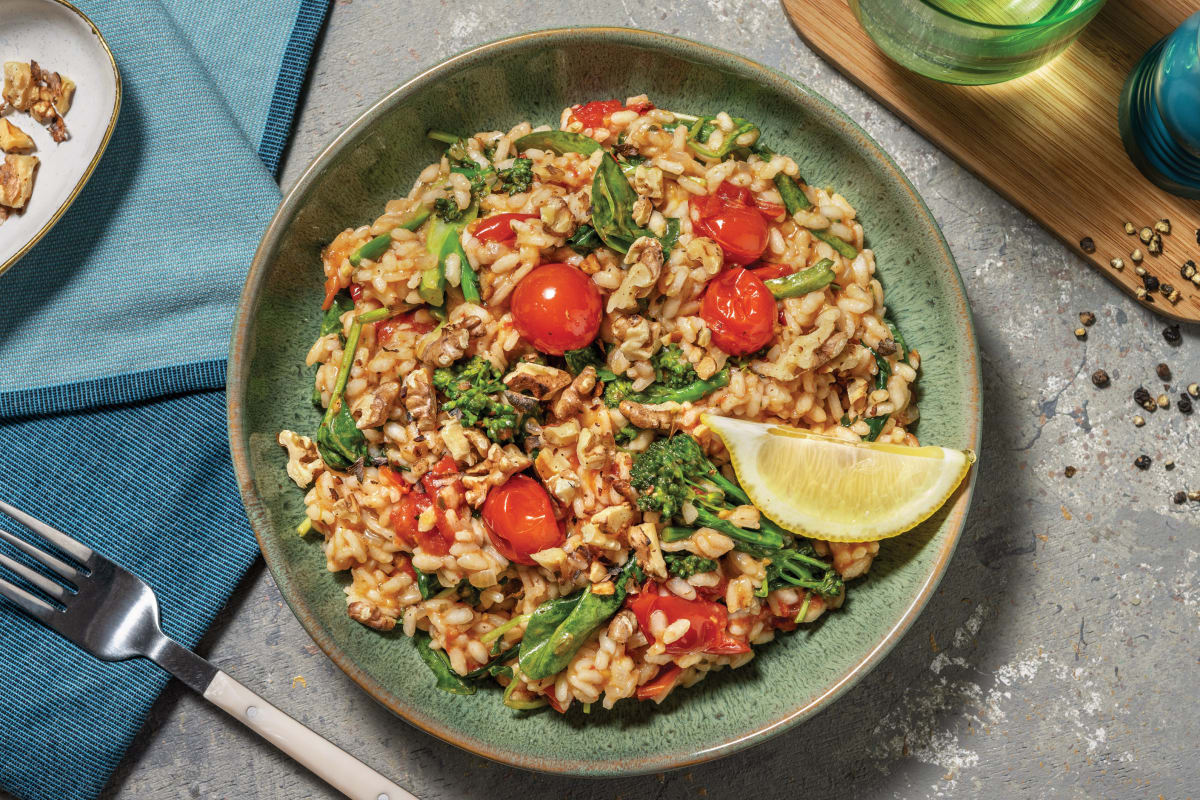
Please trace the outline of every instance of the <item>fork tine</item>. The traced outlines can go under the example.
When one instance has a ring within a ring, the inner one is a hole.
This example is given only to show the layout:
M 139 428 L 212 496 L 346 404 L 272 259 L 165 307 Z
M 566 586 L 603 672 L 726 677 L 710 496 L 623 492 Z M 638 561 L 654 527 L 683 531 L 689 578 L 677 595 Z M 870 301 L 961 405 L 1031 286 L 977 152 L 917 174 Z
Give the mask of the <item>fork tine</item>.
M 7 598 L 20 607 L 32 616 L 57 630 L 55 615 L 59 612 L 47 603 L 3 579 L 0 577 L 0 594 Z
M 0 564 L 31 583 L 47 595 L 59 601 L 65 601 L 69 593 L 65 588 L 34 570 L 0 553 Z
M 82 574 L 78 569 L 69 565 L 51 554 L 0 528 L 0 538 L 8 542 L 55 572 L 68 581 L 78 581 Z
M 94 555 L 94 551 L 62 532 L 54 528 L 5 502 L 0 499 L 0 510 L 23 524 L 82 564 L 86 564 L 90 558 Z

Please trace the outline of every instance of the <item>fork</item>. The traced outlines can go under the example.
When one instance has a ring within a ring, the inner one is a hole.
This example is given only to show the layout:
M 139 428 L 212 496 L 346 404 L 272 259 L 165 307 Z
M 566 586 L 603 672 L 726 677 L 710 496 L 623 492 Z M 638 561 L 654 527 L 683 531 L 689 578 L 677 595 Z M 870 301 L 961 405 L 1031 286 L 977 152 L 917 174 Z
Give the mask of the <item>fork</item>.
M 0 552 L 0 564 L 34 586 L 53 602 L 39 597 L 0 576 L 0 594 L 29 614 L 90 654 L 105 661 L 121 661 L 139 657 L 149 659 L 316 774 L 351 800 L 418 800 L 413 795 L 269 703 L 200 656 L 165 635 L 161 628 L 158 599 L 151 588 L 140 578 L 85 545 L 1 500 L 0 509 L 82 566 L 76 566 L 0 528 L 0 537 L 46 567 L 69 585 L 69 589 Z

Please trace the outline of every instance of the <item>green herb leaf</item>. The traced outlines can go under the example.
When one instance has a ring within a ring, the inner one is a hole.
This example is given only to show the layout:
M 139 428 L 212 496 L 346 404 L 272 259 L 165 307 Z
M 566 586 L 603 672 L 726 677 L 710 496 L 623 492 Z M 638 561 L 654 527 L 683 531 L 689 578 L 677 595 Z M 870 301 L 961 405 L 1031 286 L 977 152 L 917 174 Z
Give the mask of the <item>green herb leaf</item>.
M 468 683 L 461 677 L 454 672 L 444 651 L 435 651 L 430 646 L 430 638 L 424 634 L 418 634 L 412 638 L 419 654 L 436 678 L 436 688 L 452 694 L 463 695 L 473 695 L 476 691 L 476 687 Z
M 566 244 L 581 255 L 586 255 L 603 245 L 603 241 L 592 226 L 588 224 L 584 224 L 579 227 L 572 236 L 567 239 Z
M 565 131 L 557 131 L 551 130 L 530 133 L 513 141 L 515 152 L 522 153 L 529 149 L 546 150 L 561 154 L 572 152 L 590 155 L 602 147 L 597 141 L 581 134 Z
M 330 308 L 325 311 L 320 328 L 319 336 L 324 336 L 334 332 L 340 332 L 342 328 L 341 316 L 354 308 L 353 301 L 347 293 L 339 292 L 335 297 Z
M 319 427 L 316 438 L 317 447 L 323 461 L 333 469 L 346 470 L 361 459 L 365 458 L 367 447 L 364 435 L 358 428 L 348 408 L 343 401 L 338 411 L 330 420 Z

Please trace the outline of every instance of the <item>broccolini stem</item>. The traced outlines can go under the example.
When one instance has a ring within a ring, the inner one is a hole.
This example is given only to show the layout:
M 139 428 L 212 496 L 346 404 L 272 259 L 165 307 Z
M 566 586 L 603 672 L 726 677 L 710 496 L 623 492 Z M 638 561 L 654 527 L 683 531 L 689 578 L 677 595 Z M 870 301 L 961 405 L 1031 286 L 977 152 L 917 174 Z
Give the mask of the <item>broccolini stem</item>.
M 453 144 L 457 142 L 462 138 L 454 134 L 447 132 L 434 129 L 427 130 L 427 138 L 448 144 Z
M 720 488 L 726 496 L 737 500 L 740 505 L 753 505 L 752 501 L 749 497 L 741 488 L 738 484 L 730 480 L 720 473 L 714 466 L 713 471 L 707 475 L 709 480 Z
M 485 644 L 490 643 L 500 638 L 507 633 L 507 631 L 519 625 L 527 623 L 531 615 L 525 614 L 514 617 L 497 627 L 485 633 L 479 637 L 479 641 Z
M 810 592 L 806 592 L 805 598 L 799 611 L 793 622 L 798 624 L 802 623 L 807 613 L 810 606 L 812 593 Z
M 782 277 L 768 279 L 765 283 L 776 299 L 782 299 L 802 296 L 824 288 L 834 280 L 833 262 L 828 259 L 823 259 L 813 266 Z
M 391 241 L 390 233 L 384 233 L 366 242 L 350 253 L 349 260 L 352 266 L 358 266 L 362 259 L 377 260 L 387 249 Z
M 730 378 L 729 368 L 725 368 L 707 380 L 698 380 L 687 386 L 679 389 L 662 392 L 643 392 L 630 396 L 631 400 L 651 404 L 660 404 L 670 402 L 696 402 L 714 391 L 728 385 Z
M 688 527 L 676 526 L 667 526 L 662 529 L 659 534 L 660 541 L 667 543 L 685 540 L 689 538 L 696 533 L 697 529 Z
M 390 317 L 392 313 L 390 309 L 386 307 L 382 307 L 358 315 L 357 322 L 361 324 L 367 324 L 384 320 Z
M 794 216 L 797 212 L 812 208 L 812 204 L 794 178 L 780 172 L 775 176 L 774 181 L 783 201 L 789 216 Z M 807 228 L 813 236 L 829 244 L 840 254 L 847 258 L 854 258 L 858 252 L 855 247 L 836 236 L 826 230 Z
M 761 530 L 743 529 L 726 520 L 721 518 L 705 507 L 698 506 L 696 522 L 703 527 L 707 527 L 725 534 L 736 541 L 767 548 L 782 548 L 786 540 L 776 532 L 765 527 Z
M 312 528 L 312 519 L 305 517 L 304 521 L 297 526 L 296 529 L 297 534 L 304 537 Z

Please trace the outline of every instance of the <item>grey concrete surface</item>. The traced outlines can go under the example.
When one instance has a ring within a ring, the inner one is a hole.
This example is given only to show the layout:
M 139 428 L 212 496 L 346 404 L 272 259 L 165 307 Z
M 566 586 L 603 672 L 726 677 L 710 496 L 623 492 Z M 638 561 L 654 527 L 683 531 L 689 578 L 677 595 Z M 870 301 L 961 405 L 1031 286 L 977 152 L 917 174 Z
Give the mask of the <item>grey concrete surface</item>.
M 1170 347 L 1160 334 L 1165 324 L 1094 274 L 1041 229 L 807 51 L 776 0 L 686 2 L 604 0 L 475 4 L 464 0 L 410 3 L 340 0 L 333 8 L 282 177 L 285 189 L 329 139 L 392 86 L 464 47 L 530 28 L 595 23 L 656 29 L 720 45 L 782 70 L 840 105 L 893 155 L 932 208 L 956 255 L 974 308 L 983 357 L 986 420 L 978 487 L 970 521 L 945 579 L 923 615 L 890 656 L 854 690 L 814 720 L 767 743 L 725 760 L 661 776 L 593 782 L 533 775 L 467 755 L 406 725 L 373 702 L 319 652 L 288 610 L 264 567 L 256 567 L 201 649 L 219 665 L 426 800 L 565 798 L 607 800 L 649 798 L 1183 798 L 1200 795 L 1200 711 L 1196 703 L 1200 653 L 1200 503 L 1172 504 L 1175 490 L 1200 488 L 1200 416 L 1160 410 L 1135 429 L 1132 390 L 1141 383 L 1156 391 L 1155 364 L 1165 360 L 1176 372 L 1174 387 L 1200 378 L 1200 330 L 1185 328 L 1183 346 Z M 331 798 L 329 789 L 198 699 L 174 685 L 157 704 L 149 724 L 103 797 L 109 800 L 188 798 Z M 1082 309 L 1098 315 L 1085 343 L 1071 335 Z M 1189 236 L 1200 224 L 1200 204 L 1193 220 L 1175 220 L 1176 236 Z M 1095 368 L 1106 368 L 1114 383 L 1101 391 L 1088 378 Z M 1141 452 L 1154 458 L 1146 473 L 1131 466 Z

